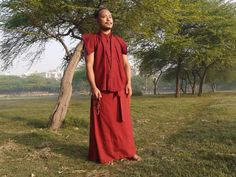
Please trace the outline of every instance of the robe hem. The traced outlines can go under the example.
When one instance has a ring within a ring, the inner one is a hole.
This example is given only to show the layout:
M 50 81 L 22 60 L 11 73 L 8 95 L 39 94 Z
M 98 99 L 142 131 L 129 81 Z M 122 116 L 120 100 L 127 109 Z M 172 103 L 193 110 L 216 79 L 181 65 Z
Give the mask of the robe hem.
M 127 158 L 131 158 L 137 153 L 133 153 L 135 154 L 129 156 L 127 155 L 128 156 L 124 155 L 126 156 L 121 156 L 114 158 L 110 160 L 97 160 L 88 158 L 88 161 L 92 161 L 100 164 L 106 164 L 110 162 L 121 160 L 121 159 L 125 158 L 129 159 Z

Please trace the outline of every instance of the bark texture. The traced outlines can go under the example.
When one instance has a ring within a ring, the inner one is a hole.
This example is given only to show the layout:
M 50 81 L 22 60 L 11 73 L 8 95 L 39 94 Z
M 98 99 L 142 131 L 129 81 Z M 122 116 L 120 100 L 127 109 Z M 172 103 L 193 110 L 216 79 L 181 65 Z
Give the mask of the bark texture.
M 71 97 L 72 93 L 72 82 L 74 73 L 77 66 L 81 58 L 83 47 L 83 41 L 81 41 L 76 47 L 74 52 L 70 59 L 68 64 L 64 72 L 63 77 L 61 81 L 60 93 L 59 94 L 57 102 L 49 118 L 48 127 L 49 129 L 53 131 L 57 131 L 61 126 L 65 118 L 67 112 Z
M 182 60 L 180 59 L 177 60 L 176 75 L 176 84 L 175 97 L 178 98 L 180 97 L 180 76 L 181 68 Z
M 205 69 L 202 76 L 200 76 L 200 80 L 199 89 L 198 96 L 202 96 L 203 90 L 203 86 L 206 79 L 207 71 L 208 68 L 205 68 Z

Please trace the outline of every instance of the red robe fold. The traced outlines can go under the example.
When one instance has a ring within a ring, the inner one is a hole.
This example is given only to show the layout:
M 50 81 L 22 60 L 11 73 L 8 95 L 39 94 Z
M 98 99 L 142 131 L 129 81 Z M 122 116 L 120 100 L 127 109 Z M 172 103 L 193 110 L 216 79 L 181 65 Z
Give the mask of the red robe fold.
M 85 50 L 87 54 L 88 55 L 94 52 L 94 65 L 93 70 L 94 68 L 96 86 L 97 86 L 99 90 L 104 91 L 117 91 L 123 89 L 125 84 L 127 83 L 127 80 L 125 72 L 123 58 L 123 54 L 127 54 L 127 48 L 125 43 L 123 39 L 119 37 L 112 34 L 108 35 L 106 35 L 102 33 L 97 33 L 99 34 L 84 34 L 82 35 L 85 45 Z
M 88 159 L 94 161 L 101 163 L 105 163 L 127 157 L 132 157 L 136 152 L 135 144 L 132 131 L 132 123 L 130 115 L 130 97 L 125 92 L 125 88 L 127 80 L 124 67 L 123 54 L 127 54 L 127 48 L 125 43 L 122 38 L 115 36 L 112 34 L 106 35 L 102 33 L 96 34 L 85 34 L 82 36 L 85 44 L 85 50 L 88 55 L 94 52 L 94 68 L 95 80 L 97 87 L 101 90 L 102 96 L 101 100 L 91 97 L 90 118 L 90 135 L 89 146 Z

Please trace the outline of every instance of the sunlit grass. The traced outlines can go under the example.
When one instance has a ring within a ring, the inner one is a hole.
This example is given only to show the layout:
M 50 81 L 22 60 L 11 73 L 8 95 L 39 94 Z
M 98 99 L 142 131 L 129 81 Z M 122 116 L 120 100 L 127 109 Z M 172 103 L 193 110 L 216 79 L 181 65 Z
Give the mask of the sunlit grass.
M 0 99 L 0 106 L 0 176 L 17 176 L 22 177 L 31 175 L 52 177 L 59 176 L 73 177 L 78 176 L 141 176 L 145 177 L 154 176 L 164 176 L 168 177 L 177 176 L 200 176 L 210 176 L 214 177 L 221 176 L 235 176 L 236 162 L 236 94 L 232 93 L 221 93 L 217 94 L 208 94 L 201 98 L 194 96 L 186 96 L 179 99 L 172 98 L 170 95 L 156 97 L 152 96 L 132 97 L 131 105 L 134 134 L 138 152 L 142 157 L 144 161 L 138 162 L 124 161 L 115 163 L 113 166 L 105 166 L 87 161 L 88 138 L 89 122 L 89 111 L 90 99 L 87 97 L 73 97 L 68 112 L 65 123 L 58 133 L 52 133 L 47 130 L 46 125 L 51 111 L 56 101 L 56 97 L 31 98 L 23 99 L 18 98 Z

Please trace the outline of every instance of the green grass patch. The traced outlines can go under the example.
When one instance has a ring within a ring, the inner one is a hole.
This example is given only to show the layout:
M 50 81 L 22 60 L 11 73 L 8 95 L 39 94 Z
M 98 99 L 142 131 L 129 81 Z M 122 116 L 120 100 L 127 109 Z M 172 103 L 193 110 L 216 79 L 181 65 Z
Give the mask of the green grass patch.
M 87 157 L 89 129 L 89 111 L 90 101 L 89 97 L 73 97 L 63 126 L 56 134 L 48 131 L 46 125 L 52 109 L 56 101 L 56 97 L 8 98 L 1 98 L 0 103 L 0 176 L 15 177 L 20 177 L 29 176 L 33 174 L 38 177 L 45 176 L 50 177 L 61 176 L 65 177 L 86 176 L 136 176 L 149 177 L 153 176 L 176 177 L 201 177 L 205 176 L 220 177 L 234 177 L 236 173 L 236 93 L 219 93 L 217 94 L 207 94 L 200 98 L 195 96 L 188 95 L 179 99 L 175 99 L 170 95 L 162 96 L 142 96 L 132 97 L 131 104 L 131 112 L 133 124 L 133 128 L 138 154 L 144 159 L 140 162 L 123 161 L 115 163 L 113 166 L 105 166 L 87 161 Z

